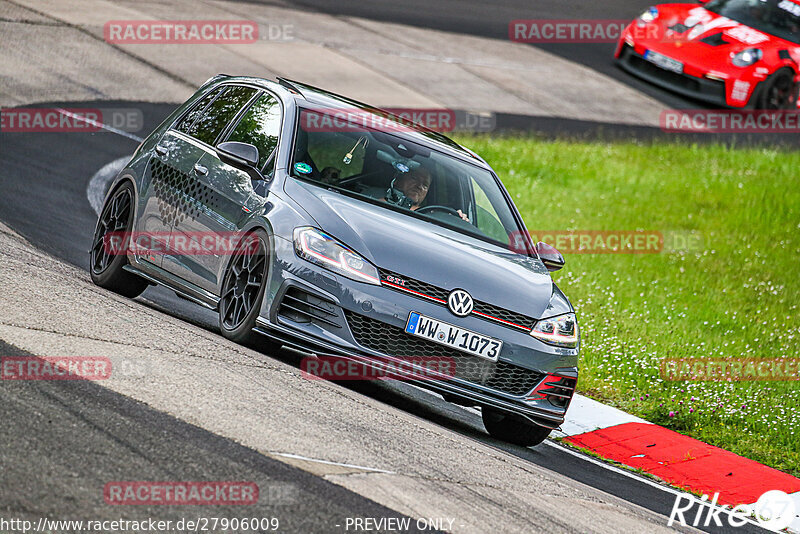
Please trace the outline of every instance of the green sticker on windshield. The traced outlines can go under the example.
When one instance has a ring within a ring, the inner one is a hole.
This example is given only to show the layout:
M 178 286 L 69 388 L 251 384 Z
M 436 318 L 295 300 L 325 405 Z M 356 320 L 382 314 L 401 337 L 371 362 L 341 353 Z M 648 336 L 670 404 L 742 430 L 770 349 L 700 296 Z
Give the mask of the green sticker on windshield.
M 301 163 L 295 163 L 294 168 L 297 173 L 304 174 L 309 174 L 312 172 L 312 168 L 309 164 L 300 162 Z

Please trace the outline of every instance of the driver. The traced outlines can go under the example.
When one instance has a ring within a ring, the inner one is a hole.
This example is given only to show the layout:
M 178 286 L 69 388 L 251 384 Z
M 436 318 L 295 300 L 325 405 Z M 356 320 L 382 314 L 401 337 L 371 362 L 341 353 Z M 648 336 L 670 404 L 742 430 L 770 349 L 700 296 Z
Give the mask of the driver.
M 393 189 L 398 191 L 407 198 L 411 205 L 409 209 L 415 211 L 420 208 L 428 193 L 432 180 L 431 172 L 423 166 L 420 166 L 415 169 L 407 173 L 403 173 L 394 180 L 393 185 L 389 191 Z M 469 222 L 468 216 L 459 209 L 457 213 L 464 221 Z M 390 202 L 385 196 L 382 200 L 386 202 Z M 396 201 L 391 203 L 399 204 L 401 202 Z M 398 200 L 402 201 L 402 198 Z

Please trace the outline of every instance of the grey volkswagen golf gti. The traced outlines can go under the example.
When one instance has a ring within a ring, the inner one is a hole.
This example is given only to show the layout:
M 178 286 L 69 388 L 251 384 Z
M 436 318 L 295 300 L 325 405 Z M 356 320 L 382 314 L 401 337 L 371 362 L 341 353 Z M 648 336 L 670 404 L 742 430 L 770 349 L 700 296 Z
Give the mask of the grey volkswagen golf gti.
M 365 104 L 299 82 L 219 75 L 207 82 L 143 141 L 109 190 L 95 232 L 90 257 L 91 278 L 97 285 L 133 298 L 151 284 L 161 285 L 192 301 L 218 311 L 220 333 L 237 342 L 248 342 L 255 334 L 311 356 L 354 362 L 362 369 L 390 369 L 390 375 L 433 390 L 455 404 L 480 407 L 486 429 L 493 437 L 523 445 L 536 445 L 562 423 L 577 384 L 579 336 L 574 309 L 549 275 L 565 263 L 560 253 L 543 243 L 533 244 L 518 211 L 497 176 L 481 158 L 442 135 Z M 448 372 L 427 367 L 424 357 L 450 361 Z

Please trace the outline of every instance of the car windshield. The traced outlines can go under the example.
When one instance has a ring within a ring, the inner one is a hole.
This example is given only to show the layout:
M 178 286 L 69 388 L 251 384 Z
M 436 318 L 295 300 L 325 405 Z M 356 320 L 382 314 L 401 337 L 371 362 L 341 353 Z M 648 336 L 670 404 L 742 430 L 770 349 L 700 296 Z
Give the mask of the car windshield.
M 396 135 L 389 132 L 394 128 L 404 128 L 396 124 L 386 128 L 368 128 L 359 122 L 346 121 L 323 112 L 305 109 L 300 113 L 291 165 L 291 176 L 321 186 L 334 189 L 355 198 L 475 237 L 510 250 L 527 254 L 520 244 L 521 231 L 513 212 L 495 176 L 489 171 Z
M 726 17 L 763 32 L 795 43 L 800 45 L 800 5 L 792 0 L 713 0 L 704 6 L 707 10 Z

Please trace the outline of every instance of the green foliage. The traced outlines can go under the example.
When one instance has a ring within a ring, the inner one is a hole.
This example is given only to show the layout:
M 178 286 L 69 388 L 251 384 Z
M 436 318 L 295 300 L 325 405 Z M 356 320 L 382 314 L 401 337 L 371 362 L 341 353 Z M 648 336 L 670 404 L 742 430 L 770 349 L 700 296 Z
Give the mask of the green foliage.
M 800 381 L 723 382 L 669 382 L 660 377 L 660 363 L 666 358 L 797 358 L 800 323 L 800 153 L 765 149 L 731 149 L 721 146 L 666 144 L 548 142 L 528 137 L 462 137 L 458 140 L 484 157 L 500 175 L 531 230 L 657 231 L 667 236 L 700 236 L 694 247 L 672 246 L 658 254 L 566 254 L 567 266 L 553 277 L 575 305 L 582 332 L 580 390 L 642 417 L 783 470 L 800 476 Z

